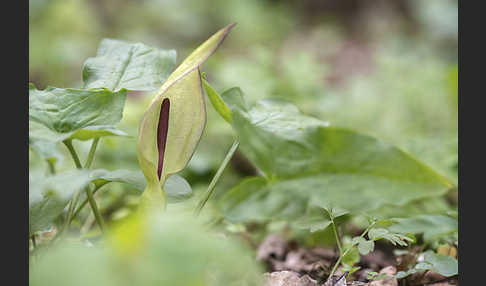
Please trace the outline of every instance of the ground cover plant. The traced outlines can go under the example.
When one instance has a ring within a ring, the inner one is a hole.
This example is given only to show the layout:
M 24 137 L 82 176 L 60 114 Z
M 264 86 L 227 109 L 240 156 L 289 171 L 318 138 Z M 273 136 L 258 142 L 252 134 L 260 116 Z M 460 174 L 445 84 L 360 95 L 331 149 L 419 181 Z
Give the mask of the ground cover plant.
M 458 276 L 457 257 L 458 234 L 456 205 L 430 211 L 422 205 L 448 204 L 447 198 L 457 196 L 456 182 L 402 148 L 346 126 L 339 126 L 303 113 L 288 99 L 274 97 L 248 102 L 244 86 L 228 88 L 220 92 L 210 84 L 210 76 L 201 72 L 202 65 L 222 44 L 234 25 L 228 25 L 215 33 L 194 50 L 176 68 L 176 51 L 107 38 L 100 43 L 96 56 L 86 60 L 82 70 L 83 88 L 48 87 L 42 90 L 29 83 L 29 146 L 32 163 L 29 176 L 30 285 L 229 285 L 274 285 L 283 279 L 295 280 L 296 285 L 346 285 L 346 281 L 372 285 L 419 285 L 437 280 L 451 282 Z M 206 113 L 209 103 L 220 116 L 219 121 L 232 129 L 233 141 L 214 175 L 208 178 L 205 189 L 196 192 L 182 175 L 198 146 L 206 125 Z M 99 143 L 110 138 L 119 141 L 137 139 L 122 146 L 136 151 L 139 169 L 92 169 Z M 110 219 L 100 211 L 100 201 L 95 195 L 112 190 L 105 187 L 119 183 L 125 184 L 136 199 L 132 205 L 124 206 L 125 214 L 118 220 Z M 136 135 L 117 128 L 123 117 L 127 93 L 152 92 L 151 101 L 145 105 Z M 249 162 L 255 172 L 237 182 L 222 195 L 216 196 L 215 189 L 229 163 L 238 152 Z M 90 143 L 84 162 L 76 148 L 76 143 Z M 371 262 L 373 255 L 392 257 L 392 263 Z M 72 168 L 60 168 L 58 162 L 72 160 Z M 321 252 L 326 245 L 327 255 Z

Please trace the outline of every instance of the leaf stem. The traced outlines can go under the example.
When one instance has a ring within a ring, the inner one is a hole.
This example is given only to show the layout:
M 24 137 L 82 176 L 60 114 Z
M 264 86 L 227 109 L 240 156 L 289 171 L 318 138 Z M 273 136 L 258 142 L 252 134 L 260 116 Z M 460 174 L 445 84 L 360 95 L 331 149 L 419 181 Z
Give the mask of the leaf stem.
M 60 231 L 59 235 L 62 235 L 66 229 L 67 229 L 70 224 L 75 205 L 76 205 L 79 192 L 76 192 L 71 200 L 69 204 L 67 215 L 63 225 Z M 77 168 L 82 170 L 82 166 L 76 151 L 75 150 L 72 144 L 72 139 L 68 139 L 63 141 L 64 145 L 66 146 L 70 153 Z
M 92 192 L 89 186 L 87 187 L 86 188 L 86 193 L 88 201 L 95 216 L 97 222 L 102 232 L 104 233 L 105 227 L 103 219 L 99 211 L 95 200 Z
M 47 160 L 48 165 L 50 173 L 54 175 L 56 172 L 55 168 L 55 164 L 50 160 Z
M 342 260 L 351 249 L 353 249 L 354 245 L 352 245 L 346 249 L 343 254 L 341 254 L 338 260 L 335 264 L 330 274 L 328 279 L 330 279 L 334 274 L 340 264 Z M 365 230 L 365 231 L 359 236 L 363 238 L 370 229 L 374 226 L 376 222 L 374 220 Z
M 84 207 L 88 202 L 88 198 L 86 198 L 74 212 L 72 216 L 71 221 L 75 219 L 79 213 Z M 100 186 L 98 186 L 93 190 L 92 194 L 94 195 L 104 184 Z
M 84 168 L 87 169 L 89 169 L 92 163 L 97 146 L 100 139 L 99 137 L 93 139 L 92 144 L 90 148 L 86 163 L 85 164 Z
M 72 139 L 68 139 L 63 141 L 64 144 L 68 149 L 73 159 L 77 169 L 82 169 L 82 166 L 78 156 L 72 144 Z
M 336 242 L 338 247 L 339 253 L 341 255 L 343 255 L 343 252 L 339 236 L 337 230 L 336 225 L 334 220 L 334 216 L 332 213 L 332 211 L 328 211 L 326 210 L 328 213 L 331 220 L 332 227 Z
M 223 172 L 226 167 L 233 156 L 239 145 L 239 140 L 237 139 L 236 138 L 223 161 L 220 166 L 215 175 L 212 179 L 204 196 L 199 202 L 195 210 L 195 215 L 198 216 L 212 194 L 215 186 Z
M 77 199 L 79 194 L 79 192 L 76 192 L 71 200 L 69 204 L 67 215 L 63 225 L 58 235 L 59 236 L 63 234 L 70 224 L 74 208 L 77 203 Z
M 90 187 L 91 186 L 86 186 L 85 191 L 90 205 L 99 226 L 103 233 L 105 229 L 103 220 L 100 214 L 92 193 Z M 60 233 L 61 234 L 65 231 L 70 224 L 72 220 L 75 207 L 77 204 L 79 196 L 79 192 L 76 192 L 69 204 L 67 216 L 63 226 Z M 70 153 L 73 159 L 77 169 L 83 169 L 82 165 L 76 152 L 72 144 L 72 140 L 68 139 L 63 141 Z M 99 140 L 99 138 L 95 138 L 92 143 L 85 166 L 86 170 L 89 168 L 93 160 L 94 154 L 96 150 Z

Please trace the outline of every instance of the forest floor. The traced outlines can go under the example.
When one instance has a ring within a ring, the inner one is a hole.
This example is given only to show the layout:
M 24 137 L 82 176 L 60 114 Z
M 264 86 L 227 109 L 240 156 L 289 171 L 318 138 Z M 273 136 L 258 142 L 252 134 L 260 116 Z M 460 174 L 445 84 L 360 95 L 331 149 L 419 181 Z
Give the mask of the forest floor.
M 433 271 L 413 274 L 405 278 L 398 280 L 393 276 L 399 271 L 406 270 L 409 264 L 421 258 L 414 254 L 419 253 L 421 247 L 417 246 L 407 253 L 399 256 L 393 254 L 393 247 L 386 244 L 377 244 L 374 251 L 366 255 L 362 255 L 358 265 L 360 269 L 347 277 L 347 273 L 343 273 L 338 270 L 332 279 L 327 280 L 331 269 L 340 255 L 336 249 L 328 248 L 308 248 L 300 246 L 294 241 L 288 241 L 277 235 L 273 234 L 266 237 L 257 249 L 257 259 L 264 262 L 267 271 L 264 275 L 266 286 L 344 286 L 348 285 L 377 286 L 413 286 L 426 285 L 441 286 L 458 285 L 457 276 L 445 277 Z M 382 280 L 369 280 L 367 276 L 368 272 L 376 272 L 380 274 L 387 274 Z

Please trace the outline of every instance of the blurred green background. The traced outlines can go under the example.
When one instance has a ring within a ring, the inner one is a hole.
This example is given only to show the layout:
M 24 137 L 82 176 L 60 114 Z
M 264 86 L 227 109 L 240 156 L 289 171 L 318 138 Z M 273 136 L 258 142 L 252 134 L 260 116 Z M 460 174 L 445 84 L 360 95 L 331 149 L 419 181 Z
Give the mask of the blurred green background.
M 303 111 L 337 126 L 344 126 L 379 138 L 407 150 L 457 183 L 457 101 L 458 51 L 457 0 L 419 0 L 341 1 L 319 0 L 288 1 L 278 0 L 130 0 L 29 0 L 29 78 L 40 90 L 48 86 L 65 87 L 81 87 L 81 73 L 83 62 L 94 55 L 102 38 L 113 38 L 177 50 L 178 64 L 198 45 L 217 30 L 232 22 L 238 23 L 218 51 L 202 66 L 210 83 L 219 91 L 235 86 L 240 86 L 249 102 L 270 97 L 278 97 L 291 101 Z M 127 99 L 124 117 L 119 127 L 133 138 L 103 138 L 99 146 L 92 168 L 137 170 L 136 139 L 138 125 L 151 98 L 152 93 L 130 93 Z M 204 136 L 187 169 L 182 172 L 197 194 L 205 189 L 232 143 L 232 131 L 207 101 L 208 119 Z M 137 198 L 129 188 L 120 184 L 113 184 L 101 193 L 101 211 L 115 219 L 126 213 L 123 206 Z M 255 173 L 254 169 L 239 152 L 216 187 L 216 196 L 221 195 L 244 177 Z M 83 161 L 88 151 L 90 142 L 75 142 Z M 58 169 L 74 167 L 67 155 L 59 164 Z M 43 164 L 31 152 L 30 165 L 34 167 Z

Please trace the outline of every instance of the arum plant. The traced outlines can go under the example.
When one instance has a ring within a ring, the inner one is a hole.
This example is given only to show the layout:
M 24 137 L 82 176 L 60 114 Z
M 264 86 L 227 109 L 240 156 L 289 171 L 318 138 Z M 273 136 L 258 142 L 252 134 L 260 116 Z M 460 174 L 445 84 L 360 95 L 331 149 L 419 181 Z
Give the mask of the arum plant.
M 200 139 L 205 126 L 206 118 L 205 102 L 203 97 L 201 73 L 199 68 L 210 55 L 219 47 L 234 25 L 230 24 L 218 31 L 195 50 L 180 64 L 159 89 L 143 117 L 139 129 L 137 148 L 137 153 L 140 166 L 147 183 L 142 199 L 142 208 L 160 208 L 165 209 L 167 203 L 164 188 L 164 183 L 169 177 L 185 168 L 191 158 Z

